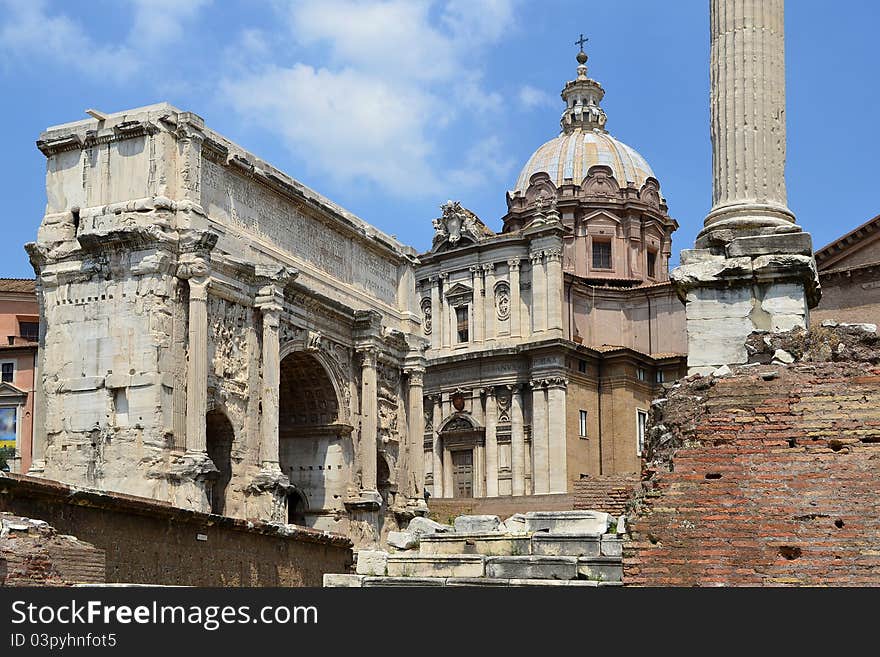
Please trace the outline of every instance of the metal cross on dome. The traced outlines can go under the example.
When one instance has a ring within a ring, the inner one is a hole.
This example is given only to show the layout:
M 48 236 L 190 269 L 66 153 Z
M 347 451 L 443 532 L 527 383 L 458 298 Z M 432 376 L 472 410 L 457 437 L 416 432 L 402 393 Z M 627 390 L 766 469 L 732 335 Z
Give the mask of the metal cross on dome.
M 579 38 L 575 43 L 575 45 L 579 45 L 580 46 L 580 50 L 583 51 L 583 47 L 585 43 L 589 41 L 589 38 L 585 38 L 583 34 L 581 33 Z

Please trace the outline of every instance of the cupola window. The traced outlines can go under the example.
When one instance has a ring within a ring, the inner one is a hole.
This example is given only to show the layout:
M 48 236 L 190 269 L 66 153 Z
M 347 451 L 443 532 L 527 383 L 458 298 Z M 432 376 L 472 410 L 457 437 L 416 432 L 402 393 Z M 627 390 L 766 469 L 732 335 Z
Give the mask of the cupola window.
M 592 269 L 612 269 L 612 253 L 610 241 L 596 241 L 594 240 L 592 244 Z

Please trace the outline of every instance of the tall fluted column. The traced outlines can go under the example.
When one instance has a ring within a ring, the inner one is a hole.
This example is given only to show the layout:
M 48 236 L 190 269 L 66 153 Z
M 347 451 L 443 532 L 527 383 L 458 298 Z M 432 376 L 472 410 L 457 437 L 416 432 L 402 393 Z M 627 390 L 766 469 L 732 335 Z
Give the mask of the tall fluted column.
M 495 264 L 483 264 L 483 268 L 485 275 L 485 286 L 484 307 L 485 311 L 484 338 L 487 341 L 494 341 L 497 337 L 495 297 L 495 274 L 494 272 Z
M 776 332 L 809 327 L 809 309 L 816 306 L 821 295 L 810 236 L 794 223 L 794 216 L 787 207 L 785 185 L 784 4 L 783 0 L 710 0 L 711 64 L 711 129 L 713 148 L 713 205 L 693 248 L 681 252 L 681 265 L 670 273 L 670 280 L 686 307 L 689 374 L 708 374 L 720 366 L 747 363 L 746 339 L 753 331 Z
M 542 380 L 533 380 L 531 385 L 533 392 L 532 415 L 532 448 L 534 456 L 533 471 L 533 494 L 545 494 L 550 492 L 550 482 L 549 478 L 550 458 L 548 427 L 548 415 L 546 382 Z
M 520 306 L 521 302 L 520 291 L 520 262 L 519 258 L 515 258 L 508 261 L 509 270 L 510 300 L 510 336 L 519 338 L 522 334 L 520 324 L 521 320 L 521 310 Z
M 562 304 L 563 284 L 562 253 L 561 249 L 553 249 L 546 252 L 547 262 L 547 300 L 548 330 L 563 331 L 563 311 Z
M 786 144 L 785 91 L 784 0 L 710 0 L 710 110 L 713 151 L 713 207 L 705 222 L 705 227 L 768 226 L 786 225 L 794 222 L 794 216 L 787 206 L 785 178 Z
M 563 493 L 567 492 L 568 479 L 567 474 L 567 446 L 566 423 L 566 389 L 567 381 L 563 378 L 555 378 L 548 381 L 548 402 L 549 493 Z
M 439 286 L 441 281 L 438 276 L 430 276 L 431 296 L 431 347 L 435 352 L 440 349 L 442 343 L 443 327 L 443 308 L 441 307 Z
M 363 347 L 358 350 L 362 358 L 361 418 L 360 452 L 362 480 L 362 490 L 368 492 L 377 491 L 377 408 L 377 349 L 373 347 Z
M 547 309 L 547 294 L 546 275 L 543 260 L 543 252 L 537 252 L 530 255 L 532 275 L 532 311 L 531 309 L 533 333 L 538 333 L 546 330 Z
M 523 495 L 525 491 L 525 443 L 523 410 L 522 389 L 519 384 L 514 384 L 511 388 L 511 459 L 512 495 Z
M 485 442 L 486 446 L 486 497 L 498 497 L 498 455 L 497 432 L 497 403 L 494 386 L 488 386 L 486 390 Z

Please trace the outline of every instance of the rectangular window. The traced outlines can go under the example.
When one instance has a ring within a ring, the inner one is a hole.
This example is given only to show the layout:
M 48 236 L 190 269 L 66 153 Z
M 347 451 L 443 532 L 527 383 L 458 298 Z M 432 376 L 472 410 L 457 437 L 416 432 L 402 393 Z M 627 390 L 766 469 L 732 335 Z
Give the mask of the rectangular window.
M 663 370 L 659 369 L 656 372 L 656 382 L 659 383 L 663 383 L 664 381 L 664 374 Z
M 648 416 L 647 411 L 638 408 L 636 412 L 637 418 L 637 455 L 642 456 L 645 444 Z
M 647 374 L 645 369 L 640 367 L 641 368 L 637 368 L 637 377 L 639 381 L 646 381 L 647 379 Z
M 652 278 L 656 278 L 656 252 L 650 251 L 647 254 L 647 273 L 648 277 Z
M 17 409 L 13 407 L 2 407 L 0 410 L 0 448 L 16 449 L 17 445 L 17 428 L 16 424 L 17 416 Z
M 465 343 L 469 341 L 469 306 L 456 307 L 458 343 Z
M 586 410 L 579 410 L 579 434 L 580 438 L 584 439 L 588 438 L 587 427 L 588 414 Z
M 578 363 L 578 371 L 581 373 L 586 373 L 587 371 L 587 362 L 584 360 L 579 360 Z
M 20 336 L 29 341 L 36 342 L 38 339 L 39 323 L 35 322 L 19 322 Z
M 611 241 L 593 241 L 592 246 L 592 269 L 612 269 L 612 260 Z
M 2 382 L 12 383 L 14 378 L 14 373 L 15 367 L 14 362 L 4 362 L 0 367 L 0 372 L 2 372 Z

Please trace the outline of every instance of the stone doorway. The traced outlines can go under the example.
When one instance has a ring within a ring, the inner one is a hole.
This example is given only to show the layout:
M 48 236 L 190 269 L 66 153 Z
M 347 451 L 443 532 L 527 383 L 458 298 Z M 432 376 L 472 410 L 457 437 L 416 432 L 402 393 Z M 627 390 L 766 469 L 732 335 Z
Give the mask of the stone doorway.
M 231 454 L 234 437 L 234 431 L 230 422 L 224 413 L 218 410 L 213 410 L 206 414 L 206 449 L 209 457 L 219 471 L 206 487 L 211 513 L 219 515 L 225 515 L 227 489 L 232 476 Z
M 332 518 L 343 509 L 352 470 L 353 452 L 350 436 L 352 428 L 339 422 L 340 413 L 337 390 L 327 369 L 321 361 L 319 355 L 304 351 L 296 351 L 282 358 L 280 369 L 279 404 L 279 465 L 298 492 L 298 498 L 288 497 L 288 503 L 298 500 L 297 524 L 324 529 L 332 527 Z M 292 518 L 291 512 L 288 508 L 288 517 Z
M 457 450 L 452 452 L 453 480 L 453 496 L 457 498 L 473 498 L 473 492 L 474 468 L 473 450 Z

